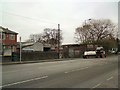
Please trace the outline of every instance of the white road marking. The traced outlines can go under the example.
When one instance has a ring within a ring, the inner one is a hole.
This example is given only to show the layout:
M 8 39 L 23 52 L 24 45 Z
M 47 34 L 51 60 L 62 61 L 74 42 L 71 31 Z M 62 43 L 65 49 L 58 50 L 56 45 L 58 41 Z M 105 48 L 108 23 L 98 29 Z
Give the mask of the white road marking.
M 111 76 L 111 77 L 106 80 L 108 81 L 110 80 L 113 79 L 113 76 Z
M 20 84 L 32 81 L 43 79 L 49 77 L 47 76 L 42 76 L 44 77 L 40 77 L 32 79 L 22 81 L 9 84 L 8 84 L 1 86 L 0 87 L 5 87 L 14 85 L 19 84 Z
M 102 84 L 100 83 L 98 84 L 91 88 L 96 88 Z
M 64 73 L 68 73 L 81 70 L 87 69 L 89 67 L 83 67 L 85 68 L 81 68 L 69 71 L 64 72 Z

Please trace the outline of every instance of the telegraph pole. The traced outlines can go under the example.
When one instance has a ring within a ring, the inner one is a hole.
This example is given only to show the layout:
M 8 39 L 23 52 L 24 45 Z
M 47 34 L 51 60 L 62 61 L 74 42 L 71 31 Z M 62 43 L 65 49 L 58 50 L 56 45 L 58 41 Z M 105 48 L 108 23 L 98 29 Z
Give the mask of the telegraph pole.
M 20 39 L 20 63 L 21 61 L 21 48 L 22 50 L 21 45 L 21 36 Z
M 58 60 L 60 57 L 60 24 L 58 24 Z
M 3 52 L 3 45 L 2 42 L 3 44 L 2 39 L 3 39 L 2 34 L 2 29 L 0 29 L 0 58 L 1 56 L 0 61 L 2 64 Z
M 3 52 L 2 39 L 2 33 L 3 31 L 1 27 L 0 30 L 0 63 L 2 63 L 3 59 Z M 1 73 L 0 77 L 1 82 L 0 85 L 1 87 L 2 85 L 2 73 Z M 1 71 L 2 72 L 2 65 L 0 65 L 0 73 Z M 0 88 L 1 90 L 2 88 L 3 87 Z

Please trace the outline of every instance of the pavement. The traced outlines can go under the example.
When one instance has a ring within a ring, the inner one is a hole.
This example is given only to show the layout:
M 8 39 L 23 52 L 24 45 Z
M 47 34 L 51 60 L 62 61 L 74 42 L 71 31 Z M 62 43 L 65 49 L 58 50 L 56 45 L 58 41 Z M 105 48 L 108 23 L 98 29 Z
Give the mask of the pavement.
M 64 58 L 60 59 L 53 59 L 41 60 L 29 61 L 17 61 L 5 62 L 0 62 L 0 65 L 8 65 L 21 64 L 34 63 L 47 62 L 59 61 L 68 60 L 73 60 L 75 58 Z

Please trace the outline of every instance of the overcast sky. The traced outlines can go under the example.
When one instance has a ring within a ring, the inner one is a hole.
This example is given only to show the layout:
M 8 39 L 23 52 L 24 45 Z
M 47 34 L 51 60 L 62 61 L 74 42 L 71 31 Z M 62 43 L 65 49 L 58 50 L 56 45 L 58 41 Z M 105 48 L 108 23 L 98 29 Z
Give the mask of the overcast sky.
M 22 41 L 24 41 L 28 39 L 30 34 L 42 33 L 45 27 L 46 28 L 56 28 L 57 30 L 57 24 L 59 24 L 63 34 L 63 42 L 64 44 L 69 43 L 75 43 L 74 36 L 75 28 L 76 28 L 81 25 L 86 20 L 91 18 L 92 19 L 111 19 L 114 23 L 118 23 L 118 1 L 120 0 L 95 0 L 98 2 L 96 2 L 93 0 L 84 1 L 84 2 L 81 0 L 5 0 L 0 2 L 0 17 L 1 15 L 0 19 L 3 21 L 0 21 L 0 26 L 2 26 L 9 29 L 19 33 L 18 36 L 18 42 L 20 36 L 22 37 Z

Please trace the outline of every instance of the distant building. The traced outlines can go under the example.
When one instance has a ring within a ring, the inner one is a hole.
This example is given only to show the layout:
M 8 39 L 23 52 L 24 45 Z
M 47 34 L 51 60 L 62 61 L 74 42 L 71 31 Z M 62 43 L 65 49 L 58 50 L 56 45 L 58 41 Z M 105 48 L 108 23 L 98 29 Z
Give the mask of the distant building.
M 1 33 L 0 38 L 2 41 L 2 45 L 3 55 L 6 56 L 11 56 L 12 52 L 16 52 L 17 46 L 17 34 L 19 34 L 15 32 L 8 29 L 9 28 L 4 28 L 0 26 L 0 35 Z
M 22 46 L 21 44 L 22 48 L 21 46 L 23 52 L 24 51 L 28 52 L 35 51 L 51 51 L 51 49 L 50 45 L 46 45 L 48 44 L 44 45 L 42 43 L 38 42 L 21 42 Z M 20 47 L 20 43 L 18 41 L 18 48 L 17 46 L 18 50 L 20 49 L 19 45 Z
M 26 43 L 22 44 L 22 50 L 25 51 L 43 51 L 43 44 L 38 42 L 34 42 L 36 43 Z
M 67 45 L 62 45 L 63 49 L 62 53 L 63 51 L 63 58 L 73 58 L 82 57 L 82 56 L 84 52 L 84 51 L 89 50 L 95 50 L 97 46 L 98 45 L 94 45 L 80 44 L 65 44 Z

